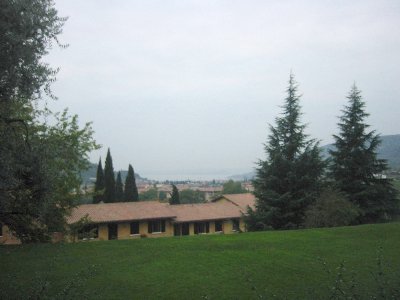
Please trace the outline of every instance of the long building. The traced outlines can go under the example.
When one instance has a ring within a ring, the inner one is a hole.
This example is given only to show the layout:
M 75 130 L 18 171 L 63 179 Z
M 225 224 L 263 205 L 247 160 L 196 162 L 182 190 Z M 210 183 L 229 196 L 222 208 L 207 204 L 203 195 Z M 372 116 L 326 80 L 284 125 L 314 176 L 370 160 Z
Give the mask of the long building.
M 246 231 L 243 215 L 247 212 L 247 207 L 254 208 L 256 198 L 251 194 L 226 194 L 218 197 L 211 202 L 196 204 L 186 204 L 172 205 L 155 201 L 128 202 L 89 204 L 80 205 L 73 209 L 67 218 L 67 222 L 71 227 L 86 218 L 86 221 L 82 227 L 74 233 L 68 236 L 64 236 L 58 233 L 53 233 L 53 241 L 65 240 L 69 241 L 86 240 L 102 240 L 147 238 L 160 237 L 193 235 L 202 234 L 228 234 Z M 0 226 L 0 243 L 7 244 L 18 244 L 19 240 L 11 234 L 6 226 Z
M 254 208 L 256 198 L 251 194 L 232 194 L 221 196 L 208 203 L 171 205 L 157 201 L 128 202 L 92 204 L 81 205 L 74 209 L 68 219 L 68 224 L 74 224 L 86 216 L 90 222 L 85 229 L 72 238 L 77 239 L 109 240 L 116 239 L 129 239 L 149 237 L 183 236 L 188 235 L 221 233 L 228 234 L 247 230 L 242 215 L 246 213 L 248 207 Z

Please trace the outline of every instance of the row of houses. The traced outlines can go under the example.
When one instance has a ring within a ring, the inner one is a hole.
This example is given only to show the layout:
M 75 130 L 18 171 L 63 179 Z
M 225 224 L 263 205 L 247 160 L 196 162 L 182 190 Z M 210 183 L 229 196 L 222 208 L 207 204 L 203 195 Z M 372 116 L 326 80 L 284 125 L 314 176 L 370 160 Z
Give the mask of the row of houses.
M 178 236 L 205 234 L 228 234 L 247 230 L 242 215 L 246 213 L 248 207 L 255 208 L 255 198 L 253 194 L 238 194 L 222 195 L 208 203 L 171 205 L 157 201 L 126 202 L 114 203 L 84 204 L 73 209 L 66 221 L 70 224 L 74 224 L 86 217 L 90 221 L 80 231 L 72 236 L 65 237 L 66 240 L 89 239 L 98 240 L 131 239 L 147 237 L 151 238 L 155 237 Z M 16 241 L 5 228 L 1 228 L 0 243 L 15 243 Z M 57 240 L 64 237 L 57 236 Z

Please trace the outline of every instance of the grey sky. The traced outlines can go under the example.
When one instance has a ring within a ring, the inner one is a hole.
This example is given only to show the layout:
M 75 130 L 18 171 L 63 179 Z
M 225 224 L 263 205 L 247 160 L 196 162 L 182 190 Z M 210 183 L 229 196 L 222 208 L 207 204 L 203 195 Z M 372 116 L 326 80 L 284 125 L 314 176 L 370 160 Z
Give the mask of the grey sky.
M 62 69 L 53 88 L 60 100 L 51 105 L 59 110 L 66 107 L 79 115 L 81 122 L 93 121 L 96 139 L 104 148 L 90 156 L 96 162 L 101 154 L 104 160 L 107 147 L 111 148 L 115 169 L 127 169 L 128 163 L 132 163 L 136 171 L 142 175 L 157 178 L 184 178 L 199 175 L 209 178 L 249 171 L 255 166 L 254 162 L 264 157 L 263 146 L 268 134 L 268 123 L 273 123 L 283 101 L 290 71 L 294 72 L 302 95 L 303 121 L 309 124 L 307 131 L 311 136 L 322 140 L 322 144 L 330 143 L 332 134 L 337 132 L 337 117 L 346 102 L 346 96 L 354 80 L 362 91 L 370 117 L 367 121 L 381 134 L 399 134 L 400 87 L 400 1 L 167 1 L 145 1 L 66 0 L 55 3 L 60 15 L 69 17 L 60 40 L 71 45 L 66 50 L 54 49 L 46 60 Z

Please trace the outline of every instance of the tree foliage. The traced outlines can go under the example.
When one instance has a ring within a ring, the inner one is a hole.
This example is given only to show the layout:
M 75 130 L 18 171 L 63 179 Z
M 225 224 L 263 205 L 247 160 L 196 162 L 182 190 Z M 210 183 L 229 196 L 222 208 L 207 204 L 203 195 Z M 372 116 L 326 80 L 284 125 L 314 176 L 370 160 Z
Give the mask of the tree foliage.
M 360 212 L 357 206 L 356 206 L 347 199 L 344 194 L 334 189 L 328 187 L 322 191 L 316 202 L 309 207 L 306 212 L 305 227 L 311 228 L 318 227 L 328 227 L 345 226 L 354 224 Z
M 139 199 L 140 201 L 157 200 L 158 196 L 158 193 L 157 188 L 153 187 L 148 190 L 139 194 Z
M 308 205 L 314 202 L 318 194 L 324 164 L 320 157 L 318 143 L 311 139 L 304 133 L 305 125 L 300 123 L 300 98 L 297 94 L 297 86 L 291 74 L 287 91 L 287 96 L 284 102 L 282 115 L 276 119 L 276 126 L 270 125 L 270 134 L 265 148 L 267 159 L 259 162 L 255 179 L 253 183 L 255 188 L 254 193 L 257 199 L 256 207 L 258 218 L 264 222 L 266 227 L 279 228 L 296 228 L 303 224 L 305 211 Z
M 121 176 L 121 172 L 118 172 L 117 175 L 116 183 L 116 187 L 115 196 L 116 202 L 122 202 L 124 198 L 124 193 L 122 180 Z
M 180 202 L 181 204 L 190 203 L 204 203 L 205 201 L 205 193 L 197 190 L 188 189 L 184 189 L 179 192 Z
M 135 202 L 139 200 L 139 196 L 138 191 L 136 184 L 135 175 L 133 167 L 129 164 L 127 177 L 126 178 L 125 183 L 124 200 L 128 202 Z
M 104 171 L 102 165 L 101 159 L 99 159 L 99 161 L 97 169 L 95 186 L 94 188 L 93 203 L 99 203 L 102 201 L 103 201 L 105 186 L 104 177 Z
M 77 116 L 69 115 L 66 110 L 61 113 L 51 113 L 42 98 L 55 98 L 51 92 L 50 85 L 55 79 L 57 71 L 49 67 L 43 60 L 53 42 L 58 43 L 57 36 L 61 32 L 65 19 L 58 17 L 52 1 L 45 0 L 15 1 L 6 0 L 0 2 L 0 185 L 0 223 L 6 224 L 14 234 L 20 238 L 22 242 L 42 241 L 48 239 L 50 231 L 63 230 L 65 223 L 65 215 L 75 203 L 80 194 L 80 171 L 88 166 L 87 153 L 98 147 L 93 139 L 93 132 L 89 122 L 83 128 L 79 128 Z
M 107 154 L 105 162 L 104 175 L 105 188 L 104 197 L 104 202 L 107 203 L 115 202 L 115 178 L 113 165 L 112 158 L 110 153 L 110 149 L 108 148 Z
M 178 189 L 173 183 L 172 185 L 172 191 L 171 196 L 169 200 L 169 203 L 172 205 L 180 204 L 181 203 L 180 201 L 180 197 Z
M 365 103 L 362 99 L 361 93 L 354 84 L 348 96 L 348 104 L 344 109 L 338 125 L 340 131 L 338 135 L 334 135 L 336 149 L 330 151 L 332 158 L 332 163 L 330 166 L 331 173 L 336 182 L 339 189 L 346 194 L 349 200 L 362 210 L 359 219 L 360 223 L 371 222 L 375 222 L 380 220 L 387 219 L 398 212 L 398 202 L 396 199 L 396 192 L 392 185 L 391 181 L 381 176 L 387 169 L 387 165 L 386 160 L 377 159 L 377 148 L 380 143 L 380 137 L 373 131 L 368 131 L 369 125 L 365 123 L 365 119 L 368 115 L 365 111 Z
M 242 188 L 241 182 L 233 181 L 234 180 L 229 180 L 223 184 L 223 189 L 222 193 L 225 194 L 233 194 L 244 193 L 248 192 L 246 190 Z

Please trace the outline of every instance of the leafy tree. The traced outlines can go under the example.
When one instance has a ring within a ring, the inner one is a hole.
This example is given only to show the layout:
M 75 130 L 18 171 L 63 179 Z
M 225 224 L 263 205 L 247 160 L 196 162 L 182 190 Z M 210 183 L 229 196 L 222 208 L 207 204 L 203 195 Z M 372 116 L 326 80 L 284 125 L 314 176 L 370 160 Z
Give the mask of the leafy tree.
M 163 200 L 167 199 L 167 192 L 163 191 L 160 191 L 159 194 L 159 200 Z
M 324 164 L 320 157 L 319 144 L 304 134 L 305 125 L 300 123 L 300 99 L 297 93 L 297 86 L 291 73 L 287 92 L 288 94 L 284 102 L 282 116 L 277 118 L 275 126 L 270 125 L 270 133 L 265 149 L 267 156 L 266 161 L 259 161 L 254 184 L 255 189 L 254 193 L 257 199 L 256 207 L 258 219 L 263 220 L 266 227 L 270 226 L 275 229 L 282 228 L 297 228 L 303 224 L 305 211 L 308 205 L 314 202 L 317 196 Z
M 124 198 L 124 194 L 123 185 L 122 183 L 121 172 L 118 172 L 117 175 L 116 185 L 115 198 L 117 202 L 122 202 Z
M 232 180 L 229 180 L 223 184 L 223 189 L 222 193 L 225 194 L 233 194 L 244 193 L 248 192 L 246 190 L 242 188 L 241 182 L 237 182 Z
M 332 158 L 332 162 L 330 169 L 339 189 L 346 194 L 350 201 L 362 210 L 358 221 L 362 223 L 369 222 L 374 222 L 389 218 L 398 212 L 398 202 L 396 199 L 396 192 L 392 185 L 391 180 L 380 177 L 387 169 L 387 165 L 386 160 L 377 158 L 377 148 L 380 143 L 380 137 L 373 131 L 368 131 L 369 125 L 365 124 L 365 119 L 368 115 L 365 111 L 365 103 L 362 99 L 361 93 L 354 84 L 348 96 L 348 105 L 344 107 L 343 113 L 338 124 L 340 131 L 338 135 L 334 135 L 336 149 L 330 151 Z
M 169 202 L 171 205 L 180 204 L 180 197 L 178 189 L 173 183 L 172 185 L 172 190 L 171 197 L 169 201 Z
M 0 223 L 6 224 L 14 234 L 24 242 L 44 241 L 48 239 L 51 231 L 65 230 L 65 216 L 80 196 L 80 171 L 88 167 L 88 152 L 98 147 L 93 139 L 93 132 L 88 122 L 83 128 L 79 128 L 77 116 L 69 115 L 67 109 L 61 113 L 52 113 L 41 99 L 45 95 L 49 98 L 55 98 L 50 89 L 50 85 L 55 79 L 56 71 L 42 61 L 54 41 L 58 44 L 57 35 L 61 33 L 65 19 L 58 17 L 52 1 L 43 0 L 17 1 L 6 0 L 0 2 L 0 183 Z M 52 120 L 48 124 L 42 120 Z
M 141 201 L 156 200 L 158 196 L 158 192 L 156 188 L 152 187 L 154 188 L 150 188 L 149 190 L 139 194 L 139 200 Z
M 136 184 L 135 178 L 135 174 L 132 166 L 129 164 L 127 177 L 126 178 L 125 183 L 124 200 L 128 202 L 135 202 L 139 200 L 139 196 L 138 191 Z
M 352 203 L 340 192 L 332 188 L 326 188 L 317 199 L 315 203 L 309 207 L 306 212 L 305 227 L 311 228 L 318 227 L 326 227 L 345 226 L 354 224 L 360 212 L 358 208 Z
M 205 201 L 205 195 L 203 192 L 196 190 L 187 189 L 179 191 L 180 203 L 184 204 L 185 203 L 204 203 Z
M 104 173 L 102 165 L 101 158 L 99 160 L 97 171 L 95 186 L 94 188 L 93 203 L 99 203 L 102 201 L 103 201 L 105 186 L 104 177 Z
M 104 197 L 104 202 L 109 203 L 111 202 L 115 202 L 115 181 L 113 165 L 112 158 L 110 153 L 110 149 L 108 148 L 107 154 L 105 162 L 104 175 L 105 188 Z

